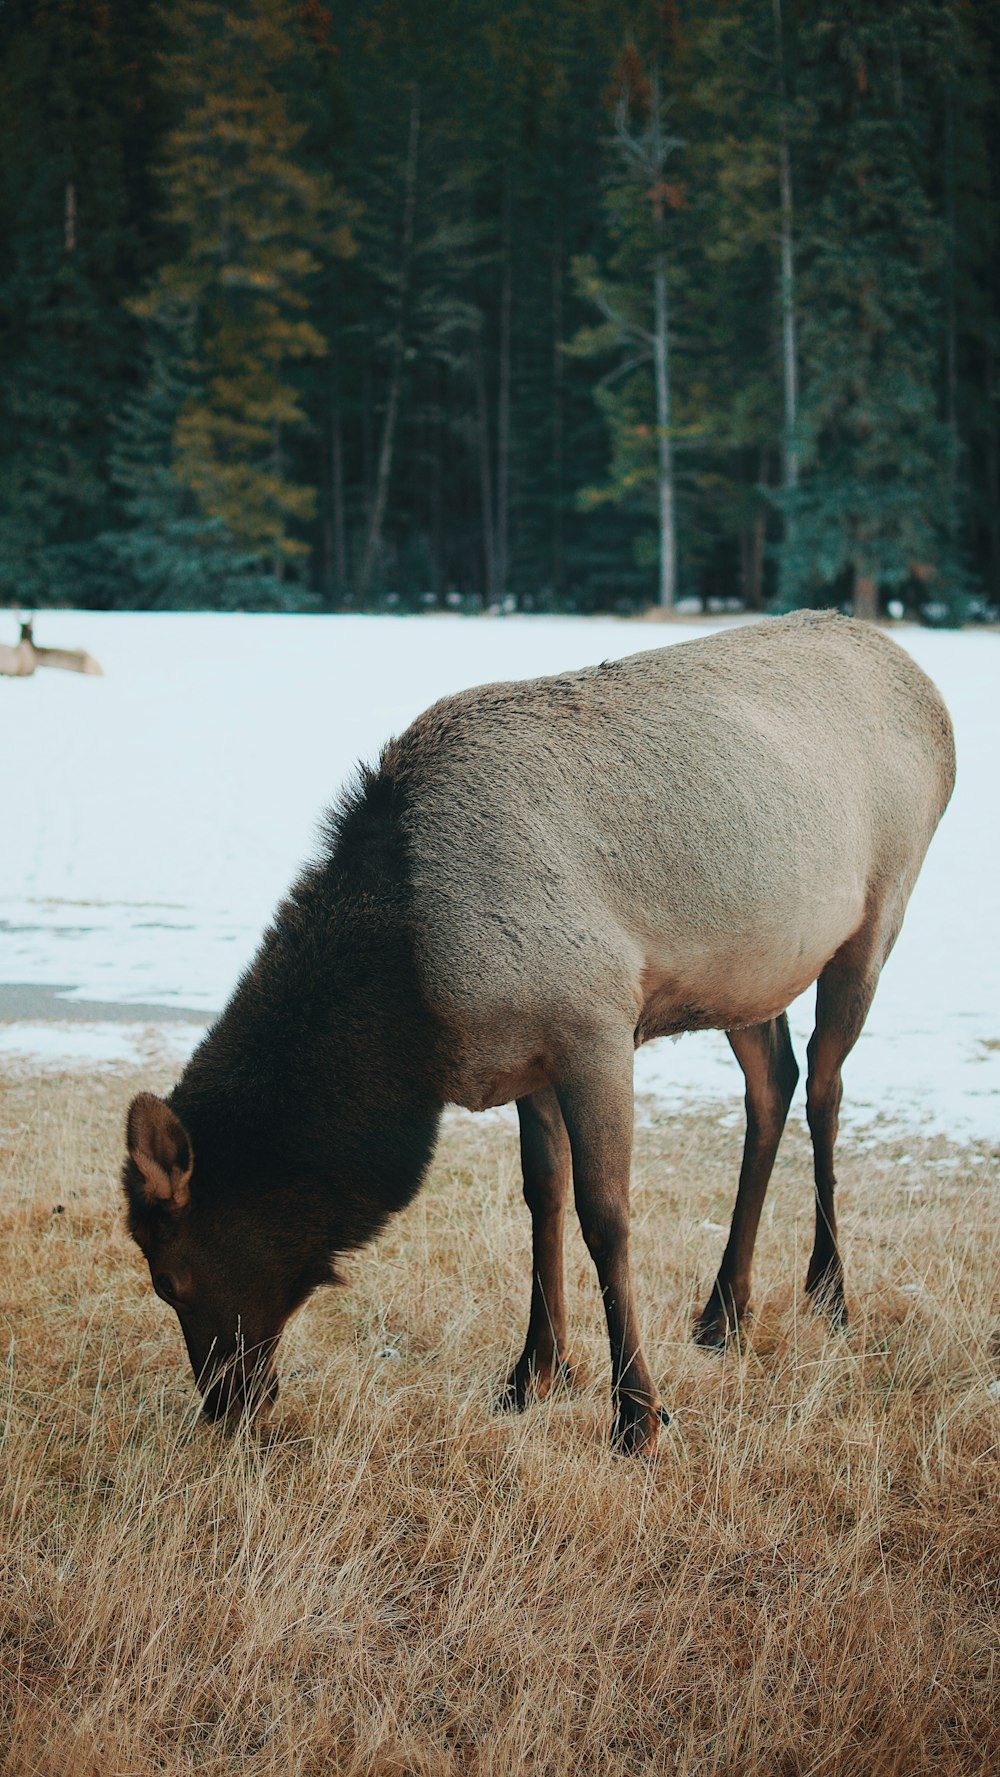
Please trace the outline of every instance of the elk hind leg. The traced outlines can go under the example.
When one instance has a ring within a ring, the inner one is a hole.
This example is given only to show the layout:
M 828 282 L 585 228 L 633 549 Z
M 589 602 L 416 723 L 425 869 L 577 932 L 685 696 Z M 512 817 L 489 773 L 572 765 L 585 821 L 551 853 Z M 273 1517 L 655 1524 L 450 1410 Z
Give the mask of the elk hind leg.
M 835 1327 L 847 1324 L 843 1285 L 843 1267 L 837 1239 L 834 1157 L 842 1095 L 842 1065 L 860 1035 L 880 974 L 880 962 L 868 952 L 859 956 L 853 945 L 837 953 L 821 974 L 817 985 L 816 1027 L 808 1045 L 807 1117 L 813 1145 L 816 1211 L 815 1240 L 807 1272 L 806 1289 L 818 1307 L 824 1307 Z
M 785 1013 L 767 1023 L 727 1033 L 746 1080 L 746 1135 L 737 1195 L 729 1237 L 711 1295 L 695 1324 L 695 1341 L 707 1347 L 720 1348 L 746 1314 L 750 1300 L 752 1259 L 762 1206 L 799 1073 L 792 1047 Z

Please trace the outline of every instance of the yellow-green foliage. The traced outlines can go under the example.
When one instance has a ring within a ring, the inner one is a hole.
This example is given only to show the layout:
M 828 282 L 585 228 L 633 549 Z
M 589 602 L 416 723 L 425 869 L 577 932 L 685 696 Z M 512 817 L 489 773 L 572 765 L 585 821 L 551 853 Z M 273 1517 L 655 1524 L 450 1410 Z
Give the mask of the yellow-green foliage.
M 764 1214 L 750 1348 L 720 1360 L 694 1349 L 687 1334 L 723 1245 L 740 1145 L 739 1116 L 715 1111 L 640 1119 L 635 1176 L 635 1259 L 650 1358 L 675 1419 L 651 1465 L 608 1454 L 607 1356 L 593 1271 L 576 1229 L 567 1234 L 573 1322 L 588 1382 L 515 1420 L 493 1416 L 490 1396 L 519 1342 L 527 1307 L 529 1249 L 512 1126 L 500 1118 L 448 1122 L 427 1188 L 372 1249 L 349 1262 L 350 1288 L 321 1293 L 285 1336 L 282 1393 L 269 1442 L 245 1433 L 227 1443 L 201 1425 L 175 1319 L 154 1296 L 121 1224 L 116 1176 L 122 1115 L 134 1079 L 13 1081 L 2 1104 L 0 1194 L 4 1249 L 0 1399 L 4 1444 L 0 1530 L 0 1769 L 6 1777 L 300 1777 L 458 1777 L 520 1773 L 787 1777 L 945 1777 L 1000 1769 L 1000 1651 L 997 1638 L 1000 1403 L 989 1391 L 1000 1296 L 996 1159 L 927 1142 L 844 1144 L 841 1197 L 853 1329 L 831 1336 L 801 1301 L 811 1219 L 807 1142 L 797 1126 L 788 1132 Z
M 169 15 L 175 48 L 164 60 L 164 78 L 181 111 L 167 138 L 160 173 L 179 252 L 162 266 L 151 294 L 136 306 L 140 313 L 184 315 L 193 319 L 194 358 L 190 368 L 198 390 L 179 414 L 175 437 L 175 474 L 195 494 L 205 515 L 223 521 L 236 543 L 280 561 L 306 553 L 288 526 L 312 517 L 315 491 L 289 479 L 283 440 L 305 420 L 301 400 L 288 374 L 295 361 L 323 356 L 326 343 L 307 315 L 310 276 L 318 269 L 311 249 L 323 241 L 327 255 L 354 251 L 344 207 L 327 178 L 310 169 L 300 150 L 305 127 L 291 118 L 287 84 L 294 85 L 295 17 L 285 0 L 253 0 L 236 10 L 205 0 L 180 0 Z

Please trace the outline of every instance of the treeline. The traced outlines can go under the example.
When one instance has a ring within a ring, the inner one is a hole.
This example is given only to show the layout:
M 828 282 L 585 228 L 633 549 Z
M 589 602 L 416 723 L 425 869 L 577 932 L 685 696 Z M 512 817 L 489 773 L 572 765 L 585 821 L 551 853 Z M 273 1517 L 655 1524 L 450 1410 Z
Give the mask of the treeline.
M 1000 127 L 1000 14 L 992 0 L 546 0 L 243 1 L 175 0 L 158 8 L 112 0 L 4 0 L 0 16 L 0 603 L 105 607 L 635 609 L 658 601 L 907 608 L 940 623 L 988 613 L 1000 602 Z

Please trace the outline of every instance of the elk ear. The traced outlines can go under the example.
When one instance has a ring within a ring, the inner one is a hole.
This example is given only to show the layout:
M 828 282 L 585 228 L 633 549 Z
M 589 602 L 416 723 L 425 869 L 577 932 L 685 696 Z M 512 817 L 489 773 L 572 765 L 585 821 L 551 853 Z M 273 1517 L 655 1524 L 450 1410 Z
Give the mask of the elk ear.
M 141 1093 L 132 1100 L 127 1117 L 127 1145 L 130 1156 L 141 1175 L 147 1204 L 151 1209 L 161 1205 L 175 1211 L 183 1210 L 190 1202 L 190 1181 L 193 1169 L 193 1154 L 190 1139 L 182 1123 L 167 1103 L 150 1093 Z

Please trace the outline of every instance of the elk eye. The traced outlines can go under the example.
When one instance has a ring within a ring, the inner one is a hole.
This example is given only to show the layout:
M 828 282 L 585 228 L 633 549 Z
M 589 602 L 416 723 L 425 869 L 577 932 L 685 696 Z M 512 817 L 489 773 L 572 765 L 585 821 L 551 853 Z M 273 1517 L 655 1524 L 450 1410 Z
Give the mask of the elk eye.
M 153 1286 L 156 1293 L 170 1305 L 177 1305 L 177 1293 L 174 1281 L 171 1277 L 160 1272 L 153 1277 Z

